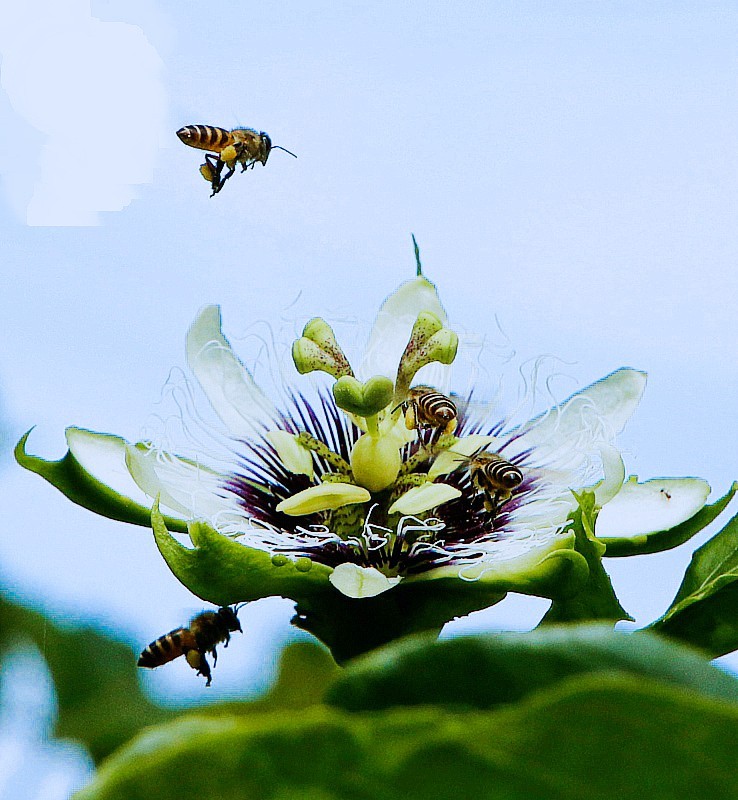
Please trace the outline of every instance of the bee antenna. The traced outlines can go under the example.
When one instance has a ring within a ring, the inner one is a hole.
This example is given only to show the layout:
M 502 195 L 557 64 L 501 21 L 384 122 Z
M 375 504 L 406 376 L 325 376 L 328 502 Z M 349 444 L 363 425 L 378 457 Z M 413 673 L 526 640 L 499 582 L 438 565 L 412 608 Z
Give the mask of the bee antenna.
M 272 150 L 277 149 L 283 150 L 285 152 L 296 158 L 297 158 L 296 154 L 295 154 L 283 147 L 275 145 L 274 144 L 271 148 Z
M 234 613 L 238 613 L 243 607 L 247 605 L 249 601 L 245 601 L 245 602 L 238 604 L 234 607 Z

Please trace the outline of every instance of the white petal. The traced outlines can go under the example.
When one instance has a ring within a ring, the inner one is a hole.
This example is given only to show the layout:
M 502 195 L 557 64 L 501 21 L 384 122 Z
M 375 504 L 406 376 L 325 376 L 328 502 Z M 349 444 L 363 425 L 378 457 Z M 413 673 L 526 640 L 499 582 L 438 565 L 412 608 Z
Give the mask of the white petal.
M 359 378 L 364 380 L 375 375 L 384 375 L 395 381 L 400 358 L 409 340 L 413 325 L 421 312 L 429 312 L 435 315 L 445 326 L 446 316 L 434 285 L 424 277 L 418 277 L 402 284 L 397 290 L 387 297 L 380 308 L 370 335 L 364 356 L 358 371 Z M 440 382 L 431 385 L 440 386 Z
M 138 486 L 151 498 L 160 497 L 160 501 L 189 519 L 200 518 L 210 519 L 234 508 L 223 489 L 224 477 L 209 469 L 152 447 L 145 442 L 126 446 L 126 464 Z
M 350 563 L 343 563 L 336 567 L 330 575 L 329 580 L 342 594 L 354 599 L 374 597 L 392 588 L 400 582 L 400 577 L 389 578 L 373 567 L 363 567 Z
M 710 486 L 706 481 L 696 478 L 661 478 L 638 483 L 636 478 L 631 477 L 614 499 L 605 505 L 598 515 L 595 530 L 596 536 L 609 537 L 631 537 L 670 529 L 689 519 L 703 507 L 710 492 Z
M 594 488 L 595 500 L 596 504 L 601 507 L 612 500 L 622 488 L 625 478 L 625 466 L 621 454 L 613 445 L 601 445 L 600 452 L 604 477 Z
M 629 368 L 622 368 L 576 393 L 558 406 L 513 431 L 513 440 L 504 448 L 503 455 L 508 458 L 531 448 L 535 450 L 535 461 L 550 469 L 569 472 L 573 478 L 590 457 L 598 452 L 602 444 L 609 443 L 621 431 L 639 403 L 646 383 L 646 374 Z
M 263 432 L 266 428 L 273 427 L 277 414 L 275 407 L 255 383 L 249 372 L 234 353 L 228 341 L 221 332 L 221 315 L 219 306 L 211 305 L 203 308 L 189 329 L 186 341 L 187 362 L 190 368 L 202 387 L 216 413 L 234 437 L 247 437 Z
M 329 510 L 334 510 L 343 506 L 348 505 L 367 502 L 371 499 L 370 493 L 364 488 L 352 484 L 336 482 L 338 483 L 325 483 L 303 490 L 280 502 L 276 507 L 276 511 L 295 516 L 299 516 Z
M 295 474 L 303 474 L 313 478 L 313 461 L 311 451 L 299 444 L 295 435 L 283 430 L 274 430 L 267 433 L 266 437 L 275 449 L 282 464 L 287 470 Z
M 450 473 L 464 464 L 468 464 L 469 457 L 488 446 L 499 441 L 496 437 L 477 434 L 473 434 L 462 438 L 451 448 L 440 453 L 431 466 L 428 473 L 430 479 Z
M 398 498 L 391 506 L 388 511 L 389 514 L 414 515 L 420 514 L 461 496 L 462 492 L 456 488 L 445 484 L 437 484 L 429 482 L 421 486 L 413 487 Z
M 148 509 L 151 505 L 151 499 L 144 494 L 135 482 L 126 465 L 125 455 L 127 443 L 122 437 L 99 433 L 79 428 L 71 427 L 66 429 L 66 438 L 69 451 L 82 468 L 96 480 L 109 487 L 118 494 Z

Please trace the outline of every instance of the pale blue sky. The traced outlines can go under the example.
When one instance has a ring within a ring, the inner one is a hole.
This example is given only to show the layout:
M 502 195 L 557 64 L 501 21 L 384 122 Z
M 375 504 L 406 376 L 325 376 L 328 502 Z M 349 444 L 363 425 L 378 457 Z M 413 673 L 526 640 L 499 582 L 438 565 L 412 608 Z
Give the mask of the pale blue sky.
M 452 322 L 499 339 L 495 314 L 520 362 L 547 353 L 567 362 L 557 368 L 583 385 L 623 365 L 646 369 L 651 377 L 644 401 L 622 438 L 628 470 L 643 477 L 699 474 L 721 495 L 736 476 L 736 362 L 738 97 L 736 92 L 738 11 L 733 3 L 630 2 L 330 3 L 235 4 L 221 9 L 144 0 L 91 3 L 65 1 L 54 15 L 8 8 L 1 11 L 0 119 L 4 287 L 0 301 L 6 343 L 0 355 L 0 381 L 14 437 L 36 424 L 30 449 L 51 458 L 64 453 L 63 428 L 70 423 L 135 439 L 150 418 L 171 368 L 184 365 L 184 332 L 201 305 L 218 301 L 234 342 L 257 320 L 278 321 L 288 305 L 290 320 L 318 315 L 371 320 L 381 299 L 414 270 L 410 231 L 418 237 L 427 274 L 437 283 Z M 0 492 L 6 515 L 0 553 L 5 584 L 60 616 L 94 616 L 142 645 L 202 607 L 166 570 L 147 531 L 95 517 L 6 461 Z M 201 155 L 178 142 L 175 129 L 190 123 L 257 127 L 299 156 L 297 161 L 276 150 L 265 167 L 235 176 L 214 200 L 198 173 Z M 289 636 L 290 603 L 271 600 L 244 610 L 245 637 L 219 663 L 212 695 L 266 680 L 273 644 Z M 666 608 L 689 558 L 690 545 L 670 554 L 610 563 L 625 607 L 644 624 Z M 531 626 L 546 604 L 512 599 L 455 628 Z M 185 664 L 148 676 L 157 691 L 202 695 Z

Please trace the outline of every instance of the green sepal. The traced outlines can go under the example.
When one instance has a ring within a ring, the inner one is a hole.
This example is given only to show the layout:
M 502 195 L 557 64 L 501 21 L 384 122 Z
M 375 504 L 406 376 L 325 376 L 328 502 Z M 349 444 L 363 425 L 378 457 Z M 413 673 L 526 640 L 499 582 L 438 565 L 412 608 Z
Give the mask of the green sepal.
M 22 436 L 14 450 L 15 460 L 24 468 L 41 476 L 76 504 L 108 518 L 146 527 L 150 527 L 151 509 L 115 491 L 85 470 L 69 451 L 58 461 L 50 461 L 27 453 L 25 447 L 32 429 Z M 185 520 L 164 516 L 165 524 L 172 530 L 183 533 L 188 529 Z M 126 441 L 120 437 L 106 433 L 105 437 L 125 448 Z
M 576 595 L 587 582 L 589 575 L 589 569 L 586 559 L 574 549 L 563 547 L 547 553 L 535 566 L 528 569 L 522 569 L 516 574 L 509 574 L 498 578 L 483 576 L 478 582 L 488 590 L 496 590 L 552 599 L 568 598 Z M 474 582 L 469 582 L 470 586 L 474 587 Z
M 281 596 L 300 602 L 318 594 L 337 595 L 336 591 L 327 580 L 332 568 L 305 559 L 291 560 L 274 559 L 270 553 L 246 546 L 218 532 L 205 521 L 195 521 L 188 524 L 188 532 L 194 548 L 183 547 L 169 532 L 164 519 L 159 511 L 157 502 L 151 512 L 151 522 L 157 547 L 173 574 L 193 593 L 204 600 L 222 606 L 273 596 Z
M 578 591 L 565 597 L 555 598 L 549 610 L 540 622 L 542 626 L 555 623 L 606 620 L 614 622 L 633 619 L 623 608 L 616 597 L 611 581 L 601 562 L 606 548 L 594 535 L 595 522 L 598 511 L 593 491 L 584 490 L 581 494 L 574 493 L 579 505 L 578 509 L 571 514 L 571 528 L 575 537 L 575 549 L 586 561 L 588 568 L 588 578 Z
M 170 535 L 155 505 L 151 519 L 157 546 L 174 575 L 198 597 L 218 605 L 228 605 L 269 596 L 281 596 L 296 600 L 296 614 L 293 625 L 311 633 L 327 645 L 339 663 L 411 633 L 428 632 L 437 635 L 445 623 L 453 619 L 491 606 L 502 600 L 508 591 L 547 596 L 569 595 L 586 579 L 587 569 L 585 560 L 561 541 L 557 548 L 541 557 L 539 562 L 491 579 L 466 580 L 450 575 L 431 580 L 404 580 L 394 587 L 375 597 L 356 599 L 346 597 L 329 583 L 330 568 L 305 558 L 294 561 L 243 545 L 200 521 L 190 523 L 189 534 L 194 548 L 185 547 Z
M 726 507 L 738 490 L 738 482 L 734 482 L 726 494 L 714 503 L 704 507 L 689 519 L 671 529 L 630 537 L 599 537 L 599 541 L 603 543 L 606 548 L 605 557 L 622 557 L 660 552 L 677 547 L 690 539 L 712 522 Z
M 649 625 L 650 629 L 704 649 L 713 658 L 723 655 L 738 649 L 738 514 L 731 518 L 724 528 L 694 552 L 682 582 L 671 605 L 660 619 Z
M 374 376 L 363 383 L 352 376 L 346 375 L 338 379 L 332 388 L 335 401 L 339 408 L 349 413 L 366 418 L 374 416 L 389 405 L 392 400 L 394 388 L 391 380 L 383 376 Z
M 541 557 L 537 564 L 523 566 L 518 570 L 492 577 L 484 576 L 476 580 L 464 580 L 456 575 L 432 578 L 405 579 L 392 589 L 372 598 L 352 599 L 339 594 L 329 598 L 321 595 L 297 606 L 297 615 L 292 624 L 312 633 L 329 647 L 335 659 L 340 663 L 399 638 L 415 633 L 425 632 L 437 636 L 447 621 L 493 606 L 501 601 L 509 591 L 538 596 L 555 597 L 571 595 L 586 581 L 587 565 L 583 557 L 562 543 L 560 547 Z
M 437 637 L 445 623 L 455 618 L 492 606 L 504 599 L 506 591 L 477 583 L 471 585 L 455 578 L 415 583 L 406 581 L 377 596 L 358 599 L 349 598 L 335 590 L 331 596 L 317 595 L 297 604 L 297 614 L 292 621 L 293 625 L 311 633 L 329 648 L 334 658 L 339 664 L 394 640 L 414 633 L 425 632 Z

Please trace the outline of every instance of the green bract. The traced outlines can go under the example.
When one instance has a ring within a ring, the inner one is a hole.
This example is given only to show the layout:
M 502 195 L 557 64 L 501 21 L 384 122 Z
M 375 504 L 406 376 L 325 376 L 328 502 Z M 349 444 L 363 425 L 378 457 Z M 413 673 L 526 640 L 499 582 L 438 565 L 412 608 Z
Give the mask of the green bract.
M 583 389 L 549 411 L 523 423 L 489 420 L 491 407 L 477 401 L 473 407 L 454 395 L 452 365 L 464 342 L 450 326 L 433 284 L 421 275 L 399 287 L 380 307 L 364 356 L 353 367 L 331 326 L 318 316 L 309 321 L 292 349 L 295 385 L 286 389 L 281 400 L 270 398 L 236 355 L 222 331 L 219 307 L 206 306 L 187 333 L 187 361 L 222 428 L 211 447 L 181 456 L 148 442 L 129 443 L 118 437 L 71 428 L 67 431 L 69 453 L 56 463 L 27 454 L 27 434 L 15 450 L 19 463 L 42 476 L 78 504 L 115 519 L 153 527 L 157 545 L 176 577 L 199 597 L 222 606 L 277 594 L 296 601 L 295 624 L 318 635 L 340 660 L 412 631 L 438 631 L 447 620 L 496 603 L 510 590 L 554 599 L 549 619 L 625 618 L 602 566 L 602 557 L 674 546 L 702 511 L 710 487 L 696 479 L 668 479 L 644 484 L 626 483 L 623 461 L 613 442 L 638 404 L 646 382 L 644 373 L 624 368 Z M 501 482 L 494 462 L 518 475 L 510 486 Z M 170 533 L 188 533 L 189 541 L 179 542 Z M 439 402 L 448 416 L 436 417 Z

